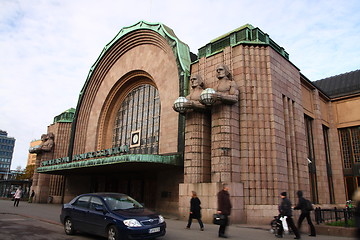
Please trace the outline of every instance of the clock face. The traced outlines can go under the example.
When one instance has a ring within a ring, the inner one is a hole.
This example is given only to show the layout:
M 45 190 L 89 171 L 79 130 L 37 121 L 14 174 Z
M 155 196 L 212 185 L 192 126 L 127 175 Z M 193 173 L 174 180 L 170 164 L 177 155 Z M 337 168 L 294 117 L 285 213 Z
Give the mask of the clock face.
M 132 140 L 133 144 L 137 144 L 139 139 L 139 135 L 138 134 L 134 134 L 132 138 Z
M 140 146 L 140 130 L 136 130 L 136 131 L 131 132 L 130 147 L 136 147 Z

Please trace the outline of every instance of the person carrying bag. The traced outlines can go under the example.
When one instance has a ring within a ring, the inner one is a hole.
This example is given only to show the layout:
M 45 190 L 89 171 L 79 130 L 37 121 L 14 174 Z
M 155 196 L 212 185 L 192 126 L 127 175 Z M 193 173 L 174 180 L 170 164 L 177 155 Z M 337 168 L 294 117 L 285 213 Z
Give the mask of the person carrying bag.
M 292 216 L 291 202 L 290 201 L 287 197 L 287 193 L 286 192 L 282 192 L 280 195 L 280 196 L 282 200 L 279 207 L 280 216 L 283 217 L 287 216 L 286 217 L 286 222 L 290 230 L 291 229 L 295 235 L 295 238 L 293 239 L 300 239 L 300 234 L 293 221 Z M 278 234 L 277 232 L 276 237 L 280 238 L 284 237 L 283 236 L 284 229 L 282 224 L 278 230 Z
M 228 224 L 228 217 L 231 213 L 232 205 L 230 199 L 230 195 L 228 191 L 229 190 L 228 185 L 224 183 L 223 185 L 223 189 L 219 192 L 217 196 L 218 198 L 218 209 L 217 214 L 222 215 L 222 217 L 219 216 L 220 220 L 221 218 L 222 220 L 218 222 L 220 223 L 218 235 L 221 238 L 228 238 L 225 234 L 226 228 Z
M 299 230 L 301 229 L 301 226 L 304 219 L 306 218 L 308 223 L 310 227 L 310 236 L 316 237 L 316 231 L 311 219 L 310 214 L 310 212 L 314 210 L 314 209 L 311 202 L 303 197 L 303 192 L 299 190 L 297 193 L 298 198 L 298 202 L 297 206 L 294 207 L 294 210 L 301 210 L 301 213 L 298 219 L 297 225 Z
M 213 215 L 213 224 L 218 225 L 224 225 L 225 221 L 225 216 L 221 214 L 217 214 L 217 213 Z

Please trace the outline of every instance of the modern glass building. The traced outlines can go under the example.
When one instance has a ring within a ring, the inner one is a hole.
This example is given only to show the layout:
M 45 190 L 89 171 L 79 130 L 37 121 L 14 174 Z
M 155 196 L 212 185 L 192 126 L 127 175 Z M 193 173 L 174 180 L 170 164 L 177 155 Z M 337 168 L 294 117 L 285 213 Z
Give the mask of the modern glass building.
M 6 131 L 0 130 L 0 173 L 1 179 L 6 179 L 7 176 L 10 172 L 10 168 L 12 160 L 15 143 L 15 138 L 11 137 L 8 137 L 8 133 Z

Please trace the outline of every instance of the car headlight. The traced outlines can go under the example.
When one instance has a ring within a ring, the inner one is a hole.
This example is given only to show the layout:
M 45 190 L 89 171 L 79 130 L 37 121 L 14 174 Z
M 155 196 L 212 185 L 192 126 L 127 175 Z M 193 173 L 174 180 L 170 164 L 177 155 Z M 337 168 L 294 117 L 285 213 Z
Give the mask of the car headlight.
M 138 221 L 135 219 L 126 219 L 128 220 L 124 220 L 123 222 L 126 226 L 131 227 L 140 227 L 142 226 L 139 221 Z
M 165 220 L 163 216 L 161 215 L 159 215 L 159 223 L 163 223 Z

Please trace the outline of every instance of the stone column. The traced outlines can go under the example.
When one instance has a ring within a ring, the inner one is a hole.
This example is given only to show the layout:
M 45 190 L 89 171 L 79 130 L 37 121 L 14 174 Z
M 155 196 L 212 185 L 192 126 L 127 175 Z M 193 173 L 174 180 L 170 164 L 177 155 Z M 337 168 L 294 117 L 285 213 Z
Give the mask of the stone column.
M 39 174 L 37 171 L 37 170 L 40 166 L 41 160 L 41 154 L 37 154 L 36 157 L 35 165 L 35 169 L 33 177 L 32 186 L 33 188 L 37 186 L 38 186 L 38 182 Z
M 226 105 L 222 104 L 220 105 L 214 105 L 212 109 L 211 142 L 211 164 L 212 182 L 240 182 L 240 145 L 238 104 L 232 105 Z
M 211 145 L 210 141 L 211 137 L 210 130 L 210 117 L 209 113 L 205 112 L 194 112 L 186 113 L 185 145 L 184 162 L 184 183 L 199 183 L 210 182 L 211 178 L 210 176 L 211 174 L 210 145 Z
M 47 203 L 49 195 L 49 191 L 50 179 L 51 175 L 47 174 L 37 173 L 37 169 L 35 174 L 34 175 L 34 183 L 36 179 L 36 186 L 33 185 L 33 189 L 35 192 L 35 197 L 34 202 L 39 203 Z M 52 152 L 46 152 L 37 155 L 37 162 L 39 157 L 42 161 L 53 159 L 52 156 Z M 39 161 L 39 166 L 41 165 Z M 36 178 L 35 180 L 35 176 L 36 174 Z
M 35 192 L 34 203 L 46 203 L 48 199 L 49 194 L 49 190 L 50 178 L 51 175 L 38 173 L 37 169 L 41 166 L 41 162 L 47 160 L 53 159 L 54 133 L 48 133 L 41 136 L 42 143 L 39 145 L 29 149 L 29 153 L 35 153 L 37 154 L 35 166 L 35 171 L 33 179 L 33 183 L 32 188 Z

